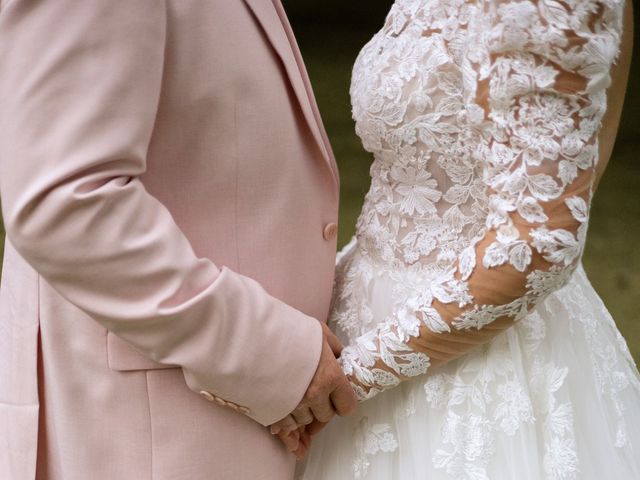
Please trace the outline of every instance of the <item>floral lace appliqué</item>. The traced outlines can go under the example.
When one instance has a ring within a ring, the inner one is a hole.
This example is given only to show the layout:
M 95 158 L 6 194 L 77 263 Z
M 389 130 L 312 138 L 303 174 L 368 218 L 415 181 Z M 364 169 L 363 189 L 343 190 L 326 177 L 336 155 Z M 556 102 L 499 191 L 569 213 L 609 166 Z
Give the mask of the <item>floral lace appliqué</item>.
M 442 364 L 468 354 L 509 328 L 520 328 L 528 337 L 525 347 L 537 371 L 528 384 L 519 379 L 496 343 L 490 353 L 504 361 L 473 380 L 439 374 L 428 378 L 425 388 L 426 401 L 434 408 L 444 407 L 447 415 L 441 444 L 432 461 L 455 479 L 484 479 L 496 432 L 512 436 L 526 423 L 544 424 L 544 469 L 549 479 L 578 478 L 572 408 L 559 394 L 567 375 L 566 367 L 536 357 L 536 350 L 545 334 L 544 322 L 536 320 L 535 308 L 571 282 L 583 253 L 598 162 L 598 132 L 607 104 L 606 91 L 620 42 L 623 0 L 396 0 L 383 28 L 363 49 L 354 66 L 351 93 L 356 130 L 366 150 L 373 154 L 372 182 L 357 224 L 356 238 L 339 262 L 332 322 L 349 342 L 339 359 L 361 401 L 369 399 L 407 379 L 427 373 L 437 361 Z M 366 439 L 393 438 L 390 425 L 363 426 L 356 472 L 365 472 L 376 441 Z M 374 319 L 372 287 L 386 281 L 392 303 L 384 319 Z M 602 375 L 600 389 L 613 402 L 631 380 L 615 373 Z M 592 337 L 594 361 L 605 364 L 609 352 Z M 617 445 L 626 443 L 623 423 L 617 429 Z M 538 389 L 544 401 L 532 404 L 530 392 Z

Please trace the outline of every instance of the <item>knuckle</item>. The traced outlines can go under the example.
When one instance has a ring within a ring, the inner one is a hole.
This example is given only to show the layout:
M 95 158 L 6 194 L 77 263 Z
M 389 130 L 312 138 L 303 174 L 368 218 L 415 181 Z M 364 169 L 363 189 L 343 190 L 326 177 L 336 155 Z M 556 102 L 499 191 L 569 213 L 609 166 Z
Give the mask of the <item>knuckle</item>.
M 312 404 L 316 402 L 318 398 L 324 395 L 325 386 L 321 384 L 317 384 L 310 386 L 306 396 L 307 404 Z
M 304 417 L 308 416 L 309 412 L 309 411 L 308 407 L 300 407 L 293 412 L 293 417 L 295 418 Z
M 315 400 L 317 396 L 317 388 L 313 387 L 314 388 L 310 387 L 306 394 L 305 393 L 304 402 L 303 400 L 304 405 L 311 405 Z

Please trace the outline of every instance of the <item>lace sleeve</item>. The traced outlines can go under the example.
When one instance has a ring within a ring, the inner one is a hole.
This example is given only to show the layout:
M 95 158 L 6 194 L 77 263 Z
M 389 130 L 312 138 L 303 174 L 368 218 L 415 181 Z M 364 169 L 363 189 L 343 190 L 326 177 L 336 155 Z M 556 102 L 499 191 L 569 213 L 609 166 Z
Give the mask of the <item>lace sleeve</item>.
M 475 91 L 465 109 L 480 113 L 465 127 L 476 132 L 472 158 L 480 166 L 486 223 L 456 258 L 451 290 L 430 288 L 432 294 L 419 296 L 402 312 L 397 312 L 374 329 L 354 340 L 344 351 L 340 360 L 361 400 L 367 399 L 407 378 L 425 373 L 430 368 L 443 364 L 488 341 L 518 321 L 547 296 L 564 285 L 581 260 L 598 162 L 598 134 L 606 103 L 606 89 L 610 82 L 610 69 L 618 52 L 622 1 L 555 0 L 521 1 L 496 0 L 480 2 L 483 14 L 482 35 L 477 38 L 479 46 L 469 64 L 473 64 Z

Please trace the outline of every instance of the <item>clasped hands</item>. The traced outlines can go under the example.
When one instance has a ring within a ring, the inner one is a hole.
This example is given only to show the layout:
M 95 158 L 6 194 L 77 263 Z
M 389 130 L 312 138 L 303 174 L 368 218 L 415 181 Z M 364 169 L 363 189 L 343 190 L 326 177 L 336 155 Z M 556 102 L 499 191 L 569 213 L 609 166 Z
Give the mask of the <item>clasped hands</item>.
M 345 416 L 354 413 L 357 408 L 357 398 L 347 378 L 340 367 L 336 359 L 340 354 L 343 348 L 341 343 L 335 335 L 326 325 L 322 324 L 324 338 L 320 361 L 314 376 L 301 402 L 291 414 L 270 427 L 272 434 L 277 435 L 289 451 L 293 453 L 300 459 L 304 458 L 310 448 L 312 436 L 322 430 L 335 415 Z

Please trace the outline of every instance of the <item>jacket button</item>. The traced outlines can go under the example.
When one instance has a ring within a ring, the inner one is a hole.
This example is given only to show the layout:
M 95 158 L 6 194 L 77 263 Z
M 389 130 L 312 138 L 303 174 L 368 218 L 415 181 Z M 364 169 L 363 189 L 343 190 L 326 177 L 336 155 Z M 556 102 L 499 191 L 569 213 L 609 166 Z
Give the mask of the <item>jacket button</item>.
M 337 233 L 337 225 L 334 223 L 330 223 L 325 226 L 325 228 L 323 234 L 324 239 L 328 241 L 329 241 L 335 238 Z
M 208 401 L 213 402 L 215 399 L 214 395 L 207 391 L 203 390 L 199 392 L 201 396 L 207 400 Z
M 217 397 L 214 397 L 213 401 L 217 404 L 221 406 L 227 406 L 227 401 L 221 398 L 216 396 Z

